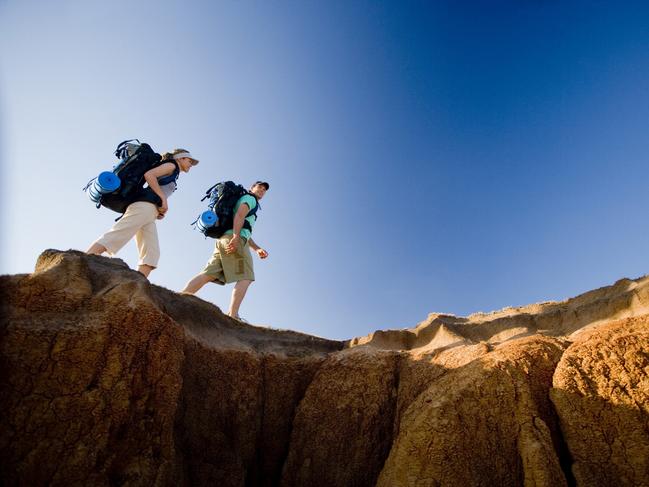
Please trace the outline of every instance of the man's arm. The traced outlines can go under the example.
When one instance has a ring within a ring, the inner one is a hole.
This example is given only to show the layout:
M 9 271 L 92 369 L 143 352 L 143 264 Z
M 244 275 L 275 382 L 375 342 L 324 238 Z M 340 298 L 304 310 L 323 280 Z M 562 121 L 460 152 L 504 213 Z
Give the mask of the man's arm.
M 266 259 L 264 258 L 268 257 L 268 252 L 262 248 L 257 245 L 253 240 L 251 237 L 248 241 L 249 244 L 251 249 L 256 252 L 261 259 Z
M 246 216 L 250 210 L 248 205 L 246 203 L 242 203 L 234 217 L 233 230 L 235 237 L 239 236 Z
M 239 244 L 240 240 L 240 234 L 245 218 L 249 211 L 249 207 L 246 203 L 242 203 L 234 217 L 233 228 L 233 237 L 228 244 L 226 248 L 226 253 L 231 253 L 235 252 Z

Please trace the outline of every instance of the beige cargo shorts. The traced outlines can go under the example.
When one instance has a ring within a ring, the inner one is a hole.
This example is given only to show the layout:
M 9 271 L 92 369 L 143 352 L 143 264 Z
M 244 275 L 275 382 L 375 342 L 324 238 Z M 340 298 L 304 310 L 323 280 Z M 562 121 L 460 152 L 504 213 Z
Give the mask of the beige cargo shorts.
M 228 255 L 225 250 L 233 235 L 225 235 L 216 240 L 214 252 L 202 272 L 203 273 L 213 278 L 215 283 L 223 285 L 227 283 L 236 282 L 244 280 L 255 281 L 252 256 L 247 240 L 242 238 L 236 252 Z

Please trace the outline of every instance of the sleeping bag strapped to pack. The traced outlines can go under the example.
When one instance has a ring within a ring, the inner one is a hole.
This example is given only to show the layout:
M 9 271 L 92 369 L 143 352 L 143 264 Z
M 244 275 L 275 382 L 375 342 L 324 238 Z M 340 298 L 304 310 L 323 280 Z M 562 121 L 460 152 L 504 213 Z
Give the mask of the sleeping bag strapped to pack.
M 148 201 L 157 205 L 161 204 L 160 198 L 149 188 L 144 188 L 144 174 L 151 169 L 158 166 L 163 162 L 176 162 L 174 161 L 161 161 L 161 156 L 153 151 L 147 143 L 141 143 L 136 138 L 119 143 L 114 155 L 121 161 L 113 169 L 112 173 L 107 171 L 102 173 L 96 178 L 90 181 L 84 190 L 88 191 L 90 198 L 97 204 L 97 208 L 103 206 L 119 213 L 124 213 L 129 205 L 136 201 Z M 178 178 L 178 166 L 172 175 L 162 178 L 158 182 L 162 185 Z
M 230 181 L 218 183 L 207 190 L 205 196 L 200 200 L 202 201 L 209 198 L 208 210 L 202 213 L 194 223 L 199 230 L 206 236 L 212 238 L 219 238 L 227 231 L 233 229 L 234 223 L 234 209 L 239 199 L 246 194 L 251 194 L 257 202 L 256 196 L 248 191 L 242 186 Z M 249 211 L 245 218 L 252 216 L 256 218 L 256 214 L 259 207 L 258 201 L 254 208 Z M 251 230 L 250 223 L 244 219 L 243 228 Z

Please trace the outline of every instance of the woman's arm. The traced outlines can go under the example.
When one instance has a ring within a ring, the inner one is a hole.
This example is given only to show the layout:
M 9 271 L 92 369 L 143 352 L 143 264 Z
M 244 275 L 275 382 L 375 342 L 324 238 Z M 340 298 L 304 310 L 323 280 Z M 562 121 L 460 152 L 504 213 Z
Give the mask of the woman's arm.
M 162 219 L 168 210 L 168 205 L 166 196 L 162 191 L 158 182 L 158 178 L 159 178 L 172 174 L 176 167 L 175 163 L 167 162 L 169 163 L 164 163 L 148 171 L 144 175 L 144 177 L 149 186 L 154 192 L 154 193 L 160 197 L 161 203 L 158 209 L 158 219 Z
M 169 163 L 164 163 L 148 171 L 144 174 L 144 178 L 149 186 L 161 199 L 164 203 L 166 201 L 166 197 L 162 191 L 158 183 L 158 178 L 160 178 L 172 174 L 176 167 L 175 163 L 167 162 Z

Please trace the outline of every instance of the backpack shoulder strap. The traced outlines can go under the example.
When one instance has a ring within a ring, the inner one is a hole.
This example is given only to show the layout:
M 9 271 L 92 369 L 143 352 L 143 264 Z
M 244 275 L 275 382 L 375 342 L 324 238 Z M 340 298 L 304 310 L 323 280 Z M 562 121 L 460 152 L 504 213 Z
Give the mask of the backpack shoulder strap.
M 242 228 L 246 229 L 252 232 L 252 227 L 250 223 L 247 219 L 252 216 L 256 222 L 257 218 L 257 212 L 260 208 L 259 201 L 256 196 L 248 191 L 246 193 L 254 198 L 256 203 L 255 207 L 249 211 L 244 219 Z
M 261 209 L 259 201 L 256 196 L 252 193 L 248 191 L 247 190 L 246 194 L 252 196 L 255 200 L 256 204 L 254 208 L 250 210 L 246 216 L 246 218 L 252 216 L 256 217 L 255 218 L 256 220 L 257 216 L 257 214 L 256 216 L 258 210 Z
M 175 160 L 163 160 L 159 165 L 169 162 L 174 163 L 175 167 L 174 171 L 169 175 L 161 177 L 158 181 L 160 185 L 165 185 L 174 182 L 178 179 L 180 172 L 180 168 L 178 164 Z

